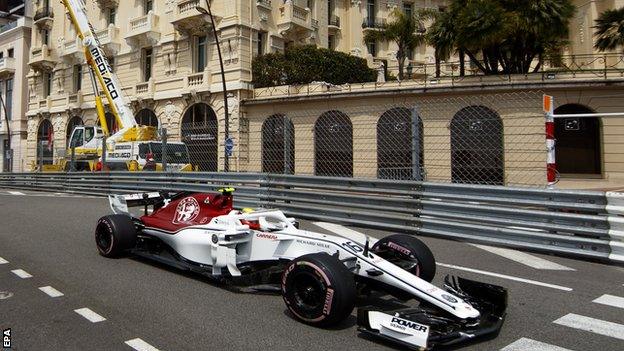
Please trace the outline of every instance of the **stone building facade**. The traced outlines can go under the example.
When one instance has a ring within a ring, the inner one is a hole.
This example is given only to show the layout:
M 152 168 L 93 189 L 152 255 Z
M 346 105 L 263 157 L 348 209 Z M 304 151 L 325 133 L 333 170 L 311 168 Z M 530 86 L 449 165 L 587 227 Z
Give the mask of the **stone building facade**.
M 26 77 L 29 71 L 28 62 L 21 58 L 28 57 L 29 52 L 32 23 L 30 3 L 25 8 L 19 10 L 19 16 L 15 15 L 0 19 L 0 92 L 4 106 L 0 107 L 0 171 L 12 171 L 19 172 L 25 169 L 25 156 L 21 152 L 26 149 L 27 132 L 26 134 L 27 88 Z M 7 135 L 10 130 L 10 139 Z
M 213 171 L 224 169 L 224 104 L 219 65 L 212 29 L 205 16 L 196 10 L 196 6 L 206 7 L 205 0 L 86 0 L 86 6 L 89 17 L 138 118 L 143 123 L 166 128 L 170 139 L 187 141 L 192 158 L 200 160 L 200 170 Z M 289 100 L 263 101 L 251 83 L 251 60 L 258 54 L 283 50 L 292 45 L 313 44 L 349 53 L 365 58 L 376 68 L 384 59 L 389 67 L 397 67 L 394 44 L 379 43 L 373 48 L 363 42 L 364 33 L 387 20 L 392 10 L 414 11 L 420 7 L 443 9 L 446 1 L 438 0 L 213 0 L 211 4 L 221 45 L 228 92 L 229 128 L 235 147 L 230 163 L 230 170 L 262 171 L 259 161 L 261 126 L 258 121 L 270 117 L 264 111 L 278 108 L 273 103 L 293 107 L 299 103 L 299 96 Z M 22 158 L 26 164 L 50 163 L 64 155 L 69 134 L 76 123 L 97 124 L 93 94 L 82 48 L 62 5 L 56 0 L 32 0 L 34 17 L 27 83 L 27 119 L 28 141 Z M 571 25 L 570 42 L 564 54 L 586 55 L 594 54 L 591 27 L 594 20 L 604 9 L 624 6 L 621 0 L 577 1 L 579 10 Z M 422 46 L 411 55 L 410 63 L 417 65 L 433 63 L 433 49 Z M 303 162 L 299 160 L 296 152 L 294 170 L 314 174 L 312 155 L 302 156 Z M 376 172 L 369 166 L 356 166 L 353 176 L 374 176 Z M 370 104 L 373 100 L 362 100 L 354 94 L 343 103 Z M 481 92 L 464 88 L 461 94 L 478 96 Z M 315 111 L 329 105 L 327 101 L 318 106 L 308 106 Z M 371 112 L 369 122 L 374 123 L 379 115 Z M 535 89 L 539 90 L 540 81 L 536 81 Z M 448 178 L 441 170 L 439 177 Z M 396 88 L 388 84 L 388 92 Z M 581 89 L 573 94 L 583 95 Z

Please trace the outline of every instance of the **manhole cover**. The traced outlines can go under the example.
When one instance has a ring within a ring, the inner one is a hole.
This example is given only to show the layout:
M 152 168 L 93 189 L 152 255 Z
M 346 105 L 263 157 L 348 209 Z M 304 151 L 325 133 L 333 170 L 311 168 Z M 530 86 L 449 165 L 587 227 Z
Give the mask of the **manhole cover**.
M 0 291 L 0 300 L 1 300 L 7 299 L 13 296 L 13 293 L 10 292 Z

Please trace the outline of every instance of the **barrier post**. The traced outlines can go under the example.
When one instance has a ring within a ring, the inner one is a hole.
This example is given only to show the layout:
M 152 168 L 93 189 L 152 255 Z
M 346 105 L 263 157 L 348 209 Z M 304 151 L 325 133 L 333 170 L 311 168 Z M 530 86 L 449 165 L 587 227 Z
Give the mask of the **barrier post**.
M 547 154 L 547 180 L 548 188 L 553 188 L 557 182 L 557 172 L 555 152 L 556 143 L 555 136 L 554 107 L 554 100 L 552 96 L 544 95 L 543 100 L 543 105 L 545 116 L 545 130 Z

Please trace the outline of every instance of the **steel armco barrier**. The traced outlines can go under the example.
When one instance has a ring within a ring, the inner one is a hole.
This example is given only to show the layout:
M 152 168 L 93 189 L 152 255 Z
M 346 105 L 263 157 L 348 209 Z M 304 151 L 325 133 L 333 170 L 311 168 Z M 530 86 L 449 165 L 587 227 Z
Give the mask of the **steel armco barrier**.
M 474 185 L 446 184 L 424 182 L 281 175 L 261 173 L 142 173 L 112 172 L 108 173 L 0 173 L 0 188 L 24 189 L 99 195 L 148 191 L 213 191 L 225 185 L 237 187 L 235 206 L 240 207 L 278 208 L 290 215 L 304 219 L 334 222 L 376 229 L 416 234 L 493 245 L 526 249 L 575 257 L 619 263 L 624 263 L 624 193 L 558 190 Z

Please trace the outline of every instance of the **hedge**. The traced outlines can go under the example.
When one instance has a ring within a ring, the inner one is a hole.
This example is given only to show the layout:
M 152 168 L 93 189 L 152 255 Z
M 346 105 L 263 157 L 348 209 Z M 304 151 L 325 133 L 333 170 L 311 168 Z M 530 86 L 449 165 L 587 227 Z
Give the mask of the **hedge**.
M 253 84 L 257 88 L 284 85 L 306 84 L 316 81 L 322 81 L 337 85 L 348 83 L 354 83 L 375 81 L 377 75 L 375 71 L 367 66 L 367 60 L 344 53 L 316 47 L 312 45 L 292 47 L 283 53 L 273 53 L 257 56 L 252 63 Z

